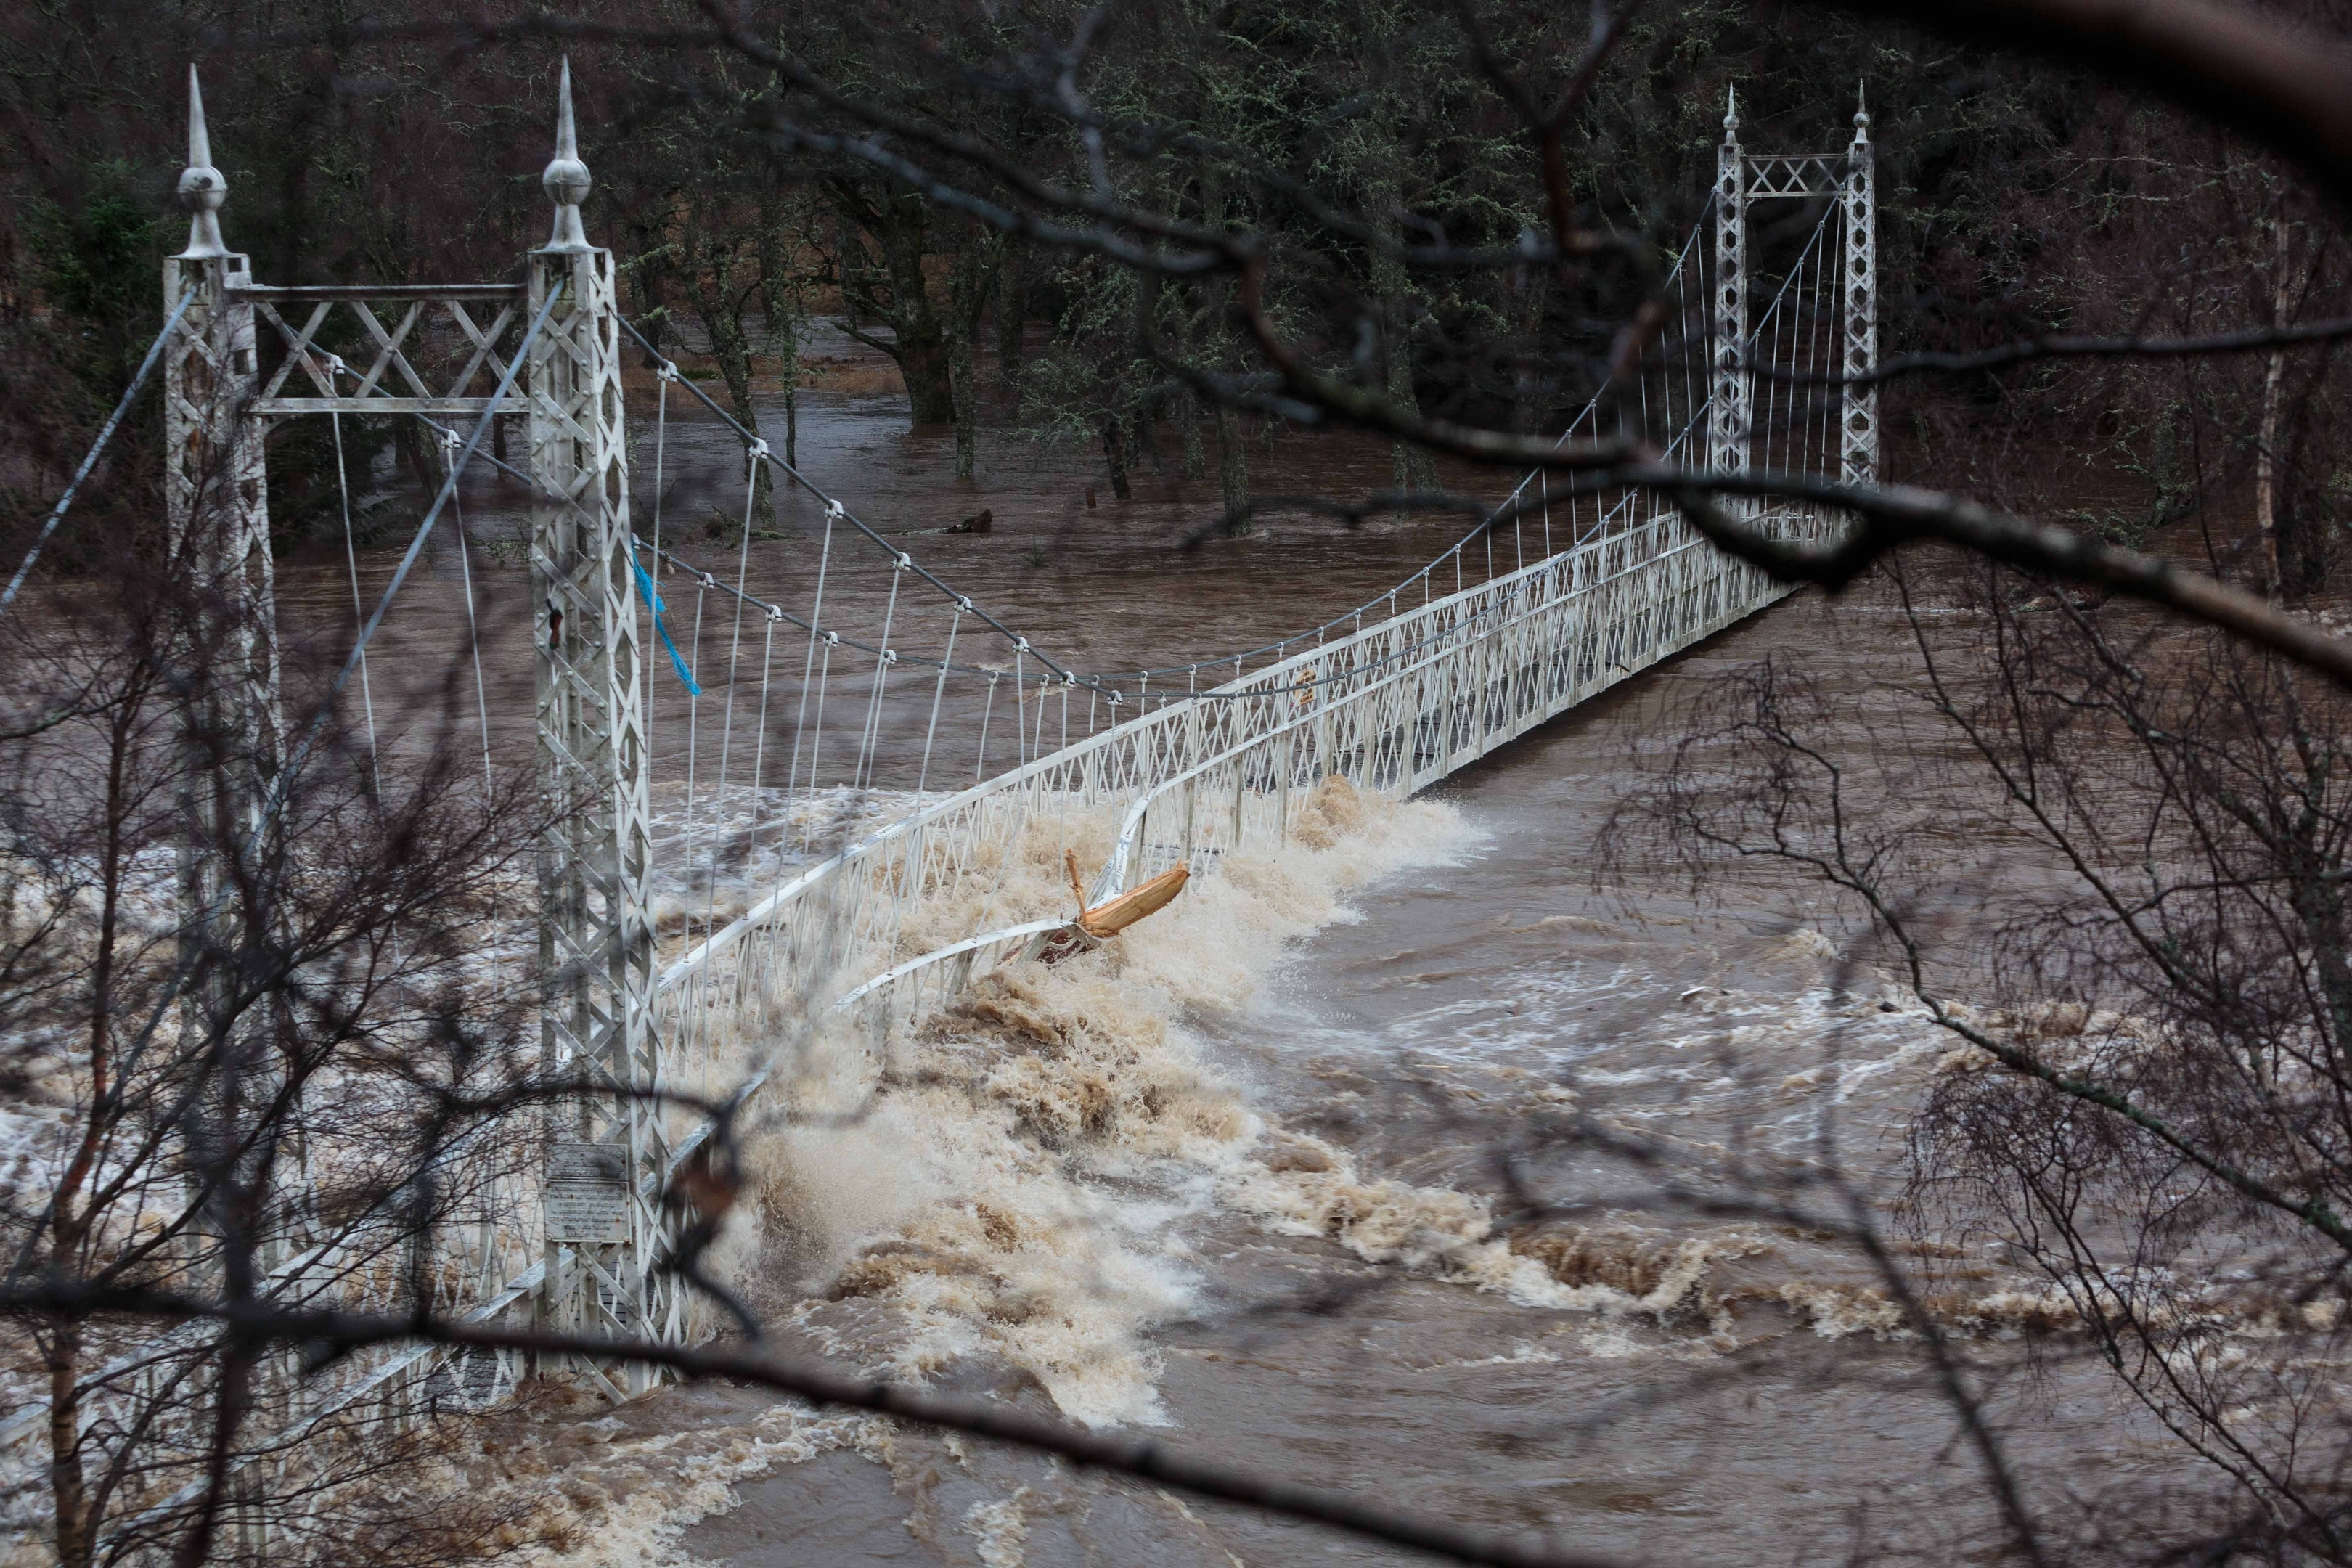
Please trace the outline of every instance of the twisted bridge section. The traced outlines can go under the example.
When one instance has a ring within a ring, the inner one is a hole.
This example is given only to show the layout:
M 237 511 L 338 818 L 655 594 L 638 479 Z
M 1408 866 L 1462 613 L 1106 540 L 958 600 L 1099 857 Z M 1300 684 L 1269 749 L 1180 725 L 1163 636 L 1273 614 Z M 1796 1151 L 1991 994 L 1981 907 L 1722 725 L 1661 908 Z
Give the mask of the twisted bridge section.
M 457 483 L 499 416 L 527 420 L 536 605 L 535 768 L 557 820 L 541 850 L 536 986 L 545 1070 L 657 1093 L 583 1097 L 529 1126 L 487 1128 L 446 1150 L 434 1178 L 464 1196 L 430 1237 L 434 1267 L 415 1268 L 404 1206 L 391 1204 L 272 1241 L 260 1289 L 273 1300 L 492 1321 L 517 1316 L 586 1333 L 677 1342 L 701 1331 L 689 1300 L 666 1269 L 670 1180 L 711 1127 L 660 1102 L 658 1090 L 747 1100 L 813 1034 L 843 1030 L 878 1047 L 1070 920 L 1016 870 L 1079 848 L 1097 866 L 1092 905 L 1181 863 L 1198 875 L 1290 840 L 1297 812 L 1326 779 L 1399 796 L 1428 787 L 1550 718 L 1774 602 L 1789 590 L 1714 547 L 1651 492 L 1561 493 L 1532 473 L 1465 536 L 1387 591 L 1271 643 L 1150 668 L 1087 674 L 945 580 L 738 425 L 619 314 L 609 253 L 587 244 L 567 72 L 547 184 L 556 226 L 521 283 L 370 289 L 264 289 L 220 237 L 222 199 L 191 77 L 190 247 L 166 265 L 167 323 L 142 372 L 166 367 L 173 529 L 210 542 L 227 605 L 248 616 L 251 724 L 279 735 L 260 420 L 346 414 L 424 419 L 450 455 L 449 473 L 372 614 L 352 565 L 355 682 L 374 746 L 366 651 L 446 509 L 469 629 L 477 604 Z M 1877 407 L 1859 376 L 1876 364 L 1872 157 L 1865 114 L 1841 154 L 1748 156 L 1733 109 L 1710 197 L 1664 286 L 1669 321 L 1641 364 L 1601 385 L 1559 437 L 1640 436 L 1672 458 L 1717 470 L 1875 477 Z M 304 1438 L 340 1421 L 408 1421 L 422 1407 L 496 1403 L 530 1370 L 520 1357 L 415 1344 L 263 1369 L 255 1407 L 276 1419 L 260 1462 L 299 1468 Z M 677 395 L 707 405 L 696 440 L 740 444 L 745 479 L 732 562 L 696 562 L 663 514 Z M 201 1410 L 205 1335 L 194 1328 L 127 1351 L 88 1380 L 84 1424 L 121 1427 L 166 1384 Z M 1790 199 L 1819 205 L 1818 219 L 1768 289 L 1748 262 L 1749 208 Z M 264 832 L 310 741 L 286 733 L 236 796 Z M 650 440 L 624 436 L 624 340 L 656 368 Z M 1840 521 L 1806 506 L 1748 507 L 1748 521 L 1790 541 L 1826 537 Z M 541 1363 L 623 1399 L 651 1378 L 623 1359 Z M 470 632 L 486 800 L 499 794 L 493 705 Z M 195 1493 L 158 1481 L 115 1535 L 150 1526 Z M 22 1451 L 47 1415 L 37 1404 L 0 1422 L 0 1454 Z M 752 552 L 763 500 L 788 523 L 782 551 Z M 221 919 L 223 893 L 199 875 L 192 919 Z M 329 342 L 361 344 L 363 370 L 327 351 Z

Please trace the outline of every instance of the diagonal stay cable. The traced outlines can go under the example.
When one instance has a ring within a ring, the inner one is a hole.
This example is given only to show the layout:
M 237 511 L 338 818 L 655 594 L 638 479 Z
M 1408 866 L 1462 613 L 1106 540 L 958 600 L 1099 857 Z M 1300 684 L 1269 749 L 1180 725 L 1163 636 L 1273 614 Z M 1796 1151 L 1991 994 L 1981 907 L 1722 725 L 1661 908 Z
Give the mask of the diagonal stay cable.
M 634 546 L 689 576 L 707 591 L 732 597 L 769 616 L 823 636 L 833 635 L 840 646 L 868 653 L 880 653 L 880 647 L 835 630 L 828 634 L 824 627 L 782 606 L 730 584 L 655 540 L 633 535 Z M 585 515 L 578 500 L 546 487 L 523 469 L 491 455 L 478 453 L 474 457 L 529 487 L 536 496 Z M 669 649 L 682 683 L 696 696 L 701 695 L 674 644 Z M 903 652 L 897 657 L 898 663 L 941 668 L 942 660 Z M 412 416 L 444 437 L 455 438 L 457 433 L 422 414 Z M 987 665 L 944 665 L 951 672 L 985 676 L 994 673 Z M 660 591 L 648 588 L 651 581 L 641 564 L 635 567 L 641 595 L 646 595 L 649 605 Z M 655 618 L 658 629 L 666 611 Z M 662 630 L 664 641 L 668 644 L 668 632 Z M 1080 677 L 1081 688 L 1089 685 Z M 954 606 L 960 615 L 965 606 Z
M 634 536 L 635 546 L 695 579 L 704 589 L 735 598 L 764 614 L 821 636 L 833 635 L 840 646 L 868 653 L 880 653 L 880 647 L 836 630 L 830 631 L 785 607 L 730 584 L 654 539 Z M 530 488 L 537 496 L 579 511 L 585 511 L 576 500 L 547 488 L 520 468 L 490 455 L 477 453 L 476 458 Z M 898 663 L 940 668 L 941 660 L 910 653 L 899 653 Z M 983 665 L 948 665 L 944 667 L 953 672 L 985 676 L 1001 672 Z M 412 416 L 444 437 L 455 437 L 455 432 L 422 414 Z M 1077 677 L 1076 685 L 1124 700 L 1123 694 L 1112 692 L 1084 677 Z M 951 607 L 960 615 L 967 609 L 976 615 L 981 613 L 960 599 Z M 672 658 L 680 665 L 680 680 L 691 682 L 674 647 Z M 639 567 L 641 592 L 647 581 Z M 910 564 L 908 570 L 921 571 L 919 564 Z
M 104 448 L 110 440 L 160 357 L 164 347 L 197 296 L 197 289 L 185 291 L 144 356 L 132 379 L 48 516 L 19 568 L 0 594 L 0 612 L 4 612 L 13 601 Z
M 483 413 L 455 461 L 386 590 L 331 686 L 326 700 L 306 727 L 302 738 L 272 783 L 270 793 L 239 850 L 240 858 L 250 853 L 287 802 L 291 780 L 305 763 L 339 696 L 420 553 L 443 508 L 450 501 L 464 470 L 474 457 L 537 337 L 564 292 L 565 284 L 560 280 L 549 294 L 503 371 Z M 194 963 L 184 961 L 158 997 L 136 1037 L 142 1049 L 193 975 Z M 200 918 L 205 923 L 217 917 L 235 883 L 227 879 Z M 21 1252 L 11 1279 L 30 1255 Z M 177 324 L 176 312 L 165 332 Z M 157 351 L 150 350 L 150 366 Z

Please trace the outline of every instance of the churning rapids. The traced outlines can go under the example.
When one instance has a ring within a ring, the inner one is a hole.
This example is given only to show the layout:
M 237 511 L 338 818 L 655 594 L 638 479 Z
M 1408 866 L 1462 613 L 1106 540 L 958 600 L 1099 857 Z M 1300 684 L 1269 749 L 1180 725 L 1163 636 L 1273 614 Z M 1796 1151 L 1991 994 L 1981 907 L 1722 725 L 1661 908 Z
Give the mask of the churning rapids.
M 1218 1460 L 1633 1560 L 1821 1560 L 1868 1545 L 1945 1555 L 1990 1531 L 1991 1509 L 1923 1360 L 1864 1268 L 1799 1231 L 1676 1214 L 1622 1165 L 1591 1163 L 1576 1213 L 1536 1228 L 1495 1224 L 1508 1152 L 1539 1146 L 1572 1106 L 1695 1149 L 1743 1138 L 1764 1157 L 1814 1149 L 1827 1119 L 1849 1171 L 1884 1204 L 1900 1184 L 1903 1121 L 1951 1046 L 1883 975 L 1838 962 L 1839 931 L 1805 886 L 1757 884 L 1703 909 L 1671 884 L 1603 886 L 1595 835 L 1698 682 L 1776 648 L 1852 690 L 1914 668 L 1906 630 L 1885 603 L 1795 597 L 1536 732 L 1421 800 L 1389 803 L 1326 785 L 1279 856 L 1234 861 L 1098 955 L 989 978 L 877 1078 L 860 1052 L 814 1047 L 777 1106 L 858 1113 L 779 1121 L 753 1149 L 757 1194 L 730 1239 L 730 1266 L 785 1345 L 1099 1423 L 1145 1426 Z M 1407 1562 L 1404 1554 L 959 1441 L 713 1386 L 662 1393 L 624 1408 L 547 1399 L 486 1421 L 450 1484 L 531 1490 L 568 1563 L 1195 1564 Z M 808 470 L 887 531 L 936 531 L 987 505 L 994 533 L 909 541 L 928 563 L 1016 626 L 1053 627 L 1081 669 L 1197 658 L 1306 626 L 1405 576 L 1460 530 L 1454 519 L 1349 530 L 1313 520 L 1262 520 L 1255 536 L 1180 552 L 1171 535 L 1214 512 L 1214 479 L 1178 497 L 1147 470 L 1135 500 L 1087 510 L 1090 454 L 983 442 L 978 486 L 952 489 L 948 438 L 904 433 L 900 401 L 805 393 L 799 445 Z M 2095 1375 L 2062 1362 L 1997 1396 L 2028 1479 L 2083 1488 L 2158 1485 L 2159 1463 Z M 1972 1343 L 2011 1337 L 2049 1313 L 2034 1282 L 1990 1259 L 1956 1264 L 1940 1313 Z M 1263 452 L 1261 488 L 1350 493 L 1385 486 L 1386 452 L 1302 441 Z M 489 568 L 491 679 L 528 690 L 520 567 Z M 280 572 L 290 618 L 327 626 L 350 606 L 340 548 Z M 735 468 L 717 426 L 672 419 L 670 472 Z M 461 607 L 412 593 L 386 632 L 429 647 Z M 669 497 L 673 530 L 741 503 L 723 477 Z M 465 491 L 478 535 L 513 526 L 521 498 L 486 481 Z M 751 549 L 753 584 L 784 575 L 792 536 Z M 401 661 L 379 654 L 377 703 L 395 700 Z M 380 585 L 397 543 L 362 563 Z

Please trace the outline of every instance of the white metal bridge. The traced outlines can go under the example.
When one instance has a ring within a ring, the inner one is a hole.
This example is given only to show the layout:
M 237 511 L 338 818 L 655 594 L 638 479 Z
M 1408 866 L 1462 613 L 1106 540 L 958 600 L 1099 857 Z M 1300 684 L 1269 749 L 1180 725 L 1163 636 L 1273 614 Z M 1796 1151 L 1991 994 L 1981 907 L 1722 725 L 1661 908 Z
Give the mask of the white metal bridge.
M 1572 706 L 1770 604 L 1788 590 L 1704 542 L 1668 504 L 1643 491 L 1553 500 L 1540 474 L 1521 481 L 1478 528 L 1385 593 L 1268 645 L 1150 669 L 1082 670 L 1041 627 L 1009 625 L 787 466 L 656 353 L 618 310 L 611 253 L 588 243 L 567 73 L 546 184 L 557 215 L 523 281 L 455 287 L 266 287 L 221 237 L 222 198 L 192 73 L 188 247 L 166 265 L 163 336 L 173 537 L 198 537 L 226 601 L 251 618 L 251 722 L 279 731 L 262 426 L 298 416 L 423 417 L 445 435 L 452 468 L 380 600 L 359 598 L 343 699 L 374 711 L 366 650 L 500 416 L 528 425 L 538 778 L 556 824 L 541 853 L 536 985 L 546 1069 L 745 1100 L 813 1030 L 850 1029 L 877 1047 L 1071 919 L 1014 870 L 1075 848 L 1097 867 L 1090 904 L 1179 863 L 1209 876 L 1225 858 L 1286 843 L 1297 808 L 1328 777 L 1401 796 L 1428 786 Z M 1837 380 L 1874 367 L 1874 186 L 1865 115 L 1846 150 L 1823 155 L 1748 155 L 1727 115 L 1716 189 L 1664 286 L 1670 320 L 1654 353 L 1594 396 L 1560 438 L 1623 430 L 1707 468 L 1874 478 L 1879 443 L 1874 391 Z M 675 1342 L 703 1327 L 664 1258 L 667 1180 L 709 1125 L 648 1099 L 588 1094 L 551 1121 L 543 1164 L 472 1184 L 478 1214 L 436 1234 L 438 1311 Z M 269 1463 L 297 1464 L 301 1434 L 340 1416 L 494 1402 L 526 1371 L 519 1358 L 417 1346 L 346 1358 L 321 1375 L 279 1366 L 261 1405 L 279 1424 Z M 392 1310 L 407 1272 L 381 1266 L 403 1237 L 397 1215 L 370 1214 L 284 1241 L 267 1285 L 280 1299 Z M 704 557 L 662 515 L 675 399 L 695 396 L 742 449 L 740 537 Z M 1762 287 L 1747 262 L 1752 205 L 1790 196 L 1822 201 L 1822 216 L 1785 275 Z M 131 1353 L 98 1376 L 89 1420 L 186 1371 L 193 1330 Z M 753 473 L 805 510 L 779 550 L 752 542 Z M 1836 521 L 1792 505 L 1748 514 L 1783 538 L 1820 538 Z M 567 1368 L 618 1398 L 646 1388 L 649 1374 L 622 1359 Z M 641 350 L 657 368 L 651 408 L 624 409 L 624 357 Z M 476 644 L 473 685 L 488 773 L 494 702 Z M 21 1447 L 44 1425 L 40 1407 L 10 1417 L 0 1440 Z M 255 822 L 266 822 L 279 787 L 259 775 L 246 786 Z M 790 603 L 755 592 L 754 563 L 803 595 Z M 275 767 L 306 766 L 310 737 L 283 734 Z M 463 526 L 456 531 L 469 624 L 475 589 Z M 192 1495 L 194 1482 L 144 1504 L 154 1517 Z M 445 1156 L 452 1169 L 488 1152 L 478 1138 Z

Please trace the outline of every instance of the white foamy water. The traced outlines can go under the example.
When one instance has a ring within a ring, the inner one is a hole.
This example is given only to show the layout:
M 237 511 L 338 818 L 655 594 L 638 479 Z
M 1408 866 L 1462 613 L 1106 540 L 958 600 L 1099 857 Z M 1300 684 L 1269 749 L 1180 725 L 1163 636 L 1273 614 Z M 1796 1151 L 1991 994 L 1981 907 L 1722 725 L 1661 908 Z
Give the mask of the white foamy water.
M 1150 1330 L 1194 1308 L 1201 1274 L 1181 1223 L 1221 1203 L 1261 1211 L 1303 1174 L 1270 1173 L 1251 1155 L 1276 1130 L 1211 1060 L 1202 1031 L 1244 1012 L 1291 942 L 1344 915 L 1346 895 L 1370 881 L 1449 858 L 1464 838 L 1456 815 L 1444 805 L 1367 800 L 1339 784 L 1325 785 L 1307 815 L 1339 816 L 1348 827 L 1331 845 L 1230 858 L 1161 913 L 1097 952 L 1055 965 L 1023 963 L 990 974 L 888 1063 L 872 1061 L 863 1046 L 819 1044 L 778 1093 L 798 1114 L 751 1149 L 762 1192 L 758 1241 L 743 1266 L 746 1284 L 782 1300 L 814 1285 L 835 1300 L 802 1300 L 791 1316 L 824 1345 L 903 1376 L 928 1376 L 968 1356 L 988 1356 L 1035 1379 L 1063 1413 L 1087 1424 L 1165 1424 Z M 1057 837 L 1036 833 L 1001 895 L 1009 909 L 1063 901 Z M 845 1315 L 833 1309 L 844 1297 L 883 1310 Z

